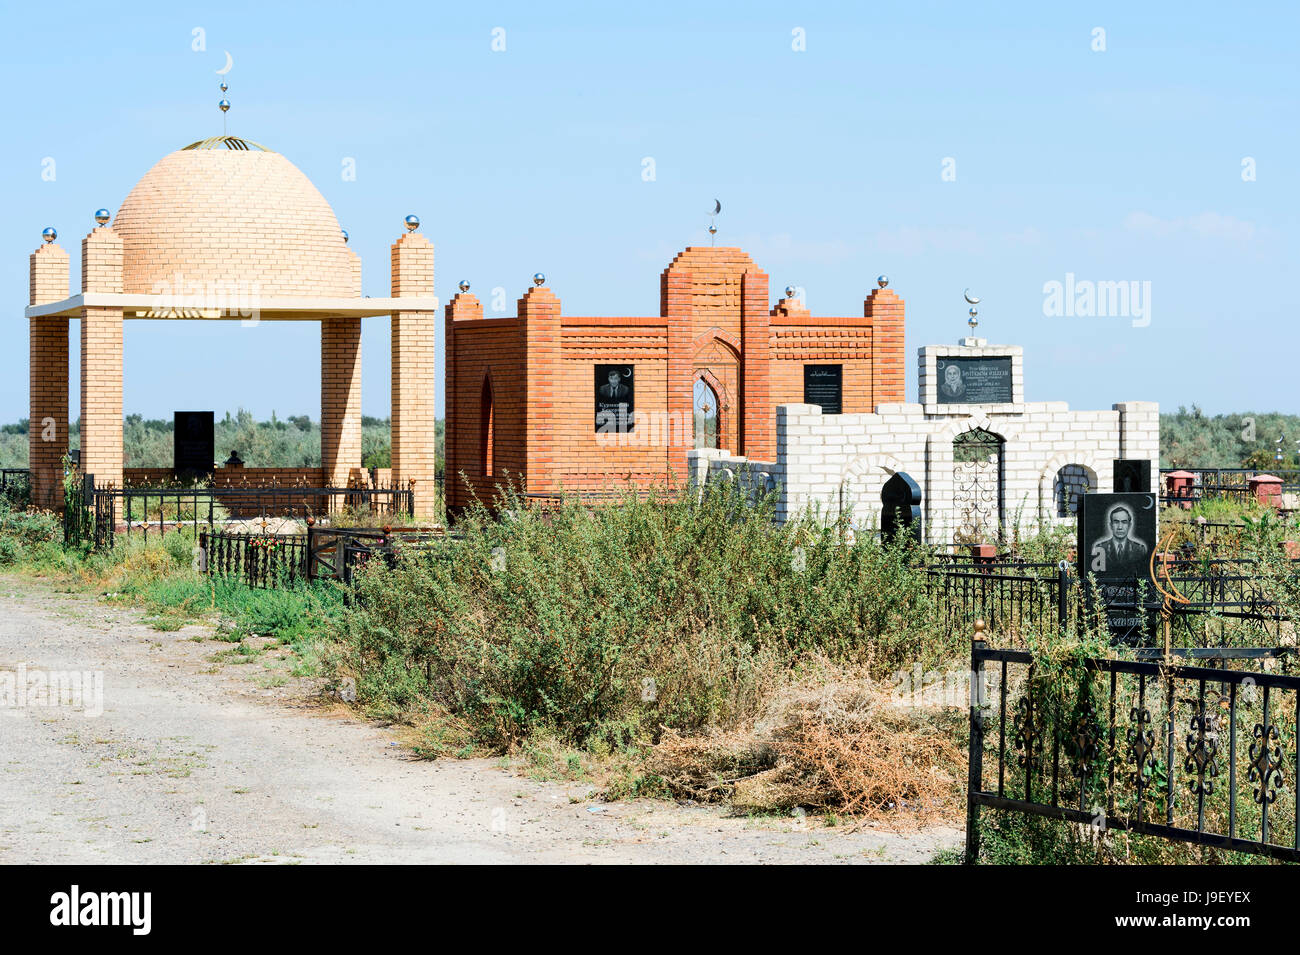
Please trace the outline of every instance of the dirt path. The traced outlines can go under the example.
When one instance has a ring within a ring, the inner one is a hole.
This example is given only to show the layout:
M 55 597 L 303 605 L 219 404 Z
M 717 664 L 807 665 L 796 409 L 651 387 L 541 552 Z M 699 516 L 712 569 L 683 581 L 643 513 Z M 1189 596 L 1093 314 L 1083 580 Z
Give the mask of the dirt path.
M 309 682 L 285 677 L 271 658 L 240 666 L 213 658 L 231 645 L 211 640 L 210 626 L 161 633 L 140 622 L 140 614 L 87 596 L 57 593 L 50 584 L 0 576 L 0 672 L 102 671 L 102 715 L 92 716 L 68 706 L 0 707 L 0 863 L 205 863 L 214 862 L 413 863 L 445 862 L 658 863 L 735 863 L 922 862 L 962 838 L 955 828 L 935 828 L 904 836 L 880 828 L 849 832 L 812 821 L 728 818 L 718 810 L 651 801 L 604 804 L 592 801 L 588 783 L 542 783 L 514 774 L 490 760 L 415 760 L 390 731 L 319 703 Z

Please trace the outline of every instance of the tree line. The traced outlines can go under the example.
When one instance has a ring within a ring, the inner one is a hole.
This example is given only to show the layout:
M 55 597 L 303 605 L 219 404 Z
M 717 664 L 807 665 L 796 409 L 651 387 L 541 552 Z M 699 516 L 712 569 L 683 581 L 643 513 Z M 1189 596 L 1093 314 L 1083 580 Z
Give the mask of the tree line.
M 1160 415 L 1161 467 L 1247 467 L 1265 470 L 1277 467 L 1292 469 L 1300 467 L 1300 415 L 1250 412 L 1207 416 L 1196 405 Z M 306 415 L 280 418 L 273 412 L 269 420 L 257 421 L 249 411 L 242 409 L 215 422 L 215 450 L 218 464 L 236 450 L 248 467 L 314 467 L 320 465 L 320 424 Z M 146 419 L 137 414 L 124 418 L 124 450 L 126 467 L 171 467 L 173 455 L 172 420 Z M 391 465 L 390 419 L 362 416 L 362 467 L 387 467 Z M 0 468 L 25 468 L 28 461 L 27 418 L 0 427 Z M 436 424 L 436 454 L 441 461 L 444 441 L 444 420 Z M 79 448 L 79 425 L 71 425 L 69 447 Z M 1280 465 L 1274 457 L 1280 446 L 1284 455 Z

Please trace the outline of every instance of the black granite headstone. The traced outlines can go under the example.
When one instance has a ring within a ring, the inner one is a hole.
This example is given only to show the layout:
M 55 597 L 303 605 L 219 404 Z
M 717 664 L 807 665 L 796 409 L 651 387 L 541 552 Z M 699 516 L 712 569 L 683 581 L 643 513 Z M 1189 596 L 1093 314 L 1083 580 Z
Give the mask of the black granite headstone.
M 923 541 L 922 493 L 918 484 L 905 471 L 894 474 L 884 485 L 881 492 L 882 511 L 881 516 L 881 538 L 887 542 L 895 540 L 899 534 L 906 534 L 918 543 Z
M 804 403 L 821 406 L 823 414 L 842 414 L 843 365 L 804 365 Z
M 210 477 L 213 473 L 215 457 L 214 439 L 215 435 L 214 412 L 191 411 L 187 412 L 176 411 L 174 415 L 174 471 L 177 477 L 183 479 L 198 479 Z
M 936 366 L 938 381 L 938 404 L 979 403 L 1011 403 L 1013 398 L 1012 361 L 1011 357 L 954 357 L 937 359 Z
M 1129 644 L 1146 643 L 1153 637 L 1161 600 L 1151 577 L 1151 558 L 1157 543 L 1157 498 L 1151 493 L 1115 493 L 1111 494 L 1084 494 L 1079 497 L 1078 520 L 1078 574 L 1085 587 L 1085 597 L 1090 603 L 1094 596 L 1105 611 L 1113 642 Z
M 1151 461 L 1147 459 L 1114 459 L 1113 464 L 1113 484 L 1115 493 L 1151 493 Z

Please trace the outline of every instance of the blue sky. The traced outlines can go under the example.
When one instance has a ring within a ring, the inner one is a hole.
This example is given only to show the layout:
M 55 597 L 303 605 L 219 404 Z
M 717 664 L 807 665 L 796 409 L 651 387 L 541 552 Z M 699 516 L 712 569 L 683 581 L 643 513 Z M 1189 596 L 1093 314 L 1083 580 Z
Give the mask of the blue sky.
M 0 236 L 0 290 L 10 305 L 10 331 L 0 355 L 0 421 L 27 416 L 27 257 L 50 224 L 72 256 L 75 291 L 80 243 L 99 205 L 115 210 L 137 179 L 163 154 L 221 131 L 217 70 L 230 50 L 230 131 L 285 154 L 322 189 L 363 260 L 365 294 L 388 294 L 388 248 L 408 211 L 419 215 L 437 251 L 437 293 L 445 300 L 464 277 L 487 304 L 498 286 L 512 305 L 540 269 L 570 314 L 657 314 L 660 272 L 682 246 L 707 243 L 708 205 L 721 199 L 718 244 L 741 245 L 771 277 L 772 291 L 800 285 L 814 314 L 854 314 L 882 271 L 907 302 L 908 396 L 915 400 L 915 348 L 965 334 L 963 288 L 982 296 L 980 335 L 1026 347 L 1026 398 L 1100 409 L 1129 398 L 1200 406 L 1209 412 L 1300 410 L 1293 374 L 1297 313 L 1287 267 L 1297 259 L 1297 6 L 1262 2 L 1234 12 L 1210 3 L 968 4 L 669 3 L 637 4 L 247 4 L 6 5 L 0 39 L 6 214 Z M 166 418 L 177 407 L 319 415 L 318 325 L 132 322 L 126 324 L 125 410 Z M 1150 282 L 1149 318 L 1045 314 L 1045 283 Z M 388 323 L 365 320 L 363 411 L 389 413 Z M 355 159 L 356 181 L 342 181 L 343 158 Z M 55 181 L 41 179 L 44 158 L 56 160 Z M 493 29 L 504 28 L 506 50 L 492 51 Z M 644 158 L 654 158 L 655 180 L 642 179 Z M 194 28 L 203 29 L 206 51 L 193 51 Z M 1257 178 L 1242 180 L 1247 156 Z

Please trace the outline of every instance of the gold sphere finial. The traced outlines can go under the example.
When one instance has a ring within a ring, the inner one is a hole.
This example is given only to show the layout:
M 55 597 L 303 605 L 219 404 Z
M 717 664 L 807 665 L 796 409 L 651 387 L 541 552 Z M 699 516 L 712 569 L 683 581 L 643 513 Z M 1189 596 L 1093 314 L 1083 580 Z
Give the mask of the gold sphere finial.
M 974 629 L 977 634 L 983 634 L 986 628 L 986 622 L 982 619 L 977 619 L 974 624 Z

